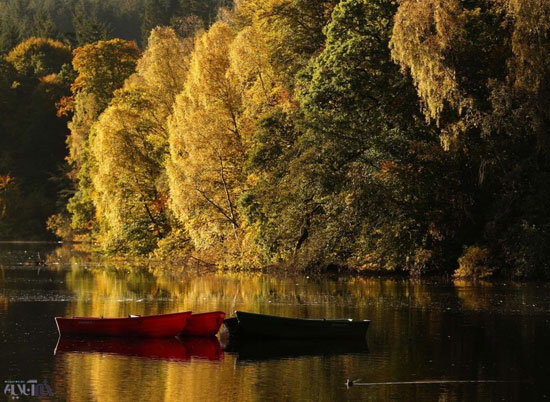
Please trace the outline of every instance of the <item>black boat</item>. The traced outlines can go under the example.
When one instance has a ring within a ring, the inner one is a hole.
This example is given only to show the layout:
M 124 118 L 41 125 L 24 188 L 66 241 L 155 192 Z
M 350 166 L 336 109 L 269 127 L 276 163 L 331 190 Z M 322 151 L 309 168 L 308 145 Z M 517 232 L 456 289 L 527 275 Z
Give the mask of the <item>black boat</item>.
M 224 325 L 228 331 L 230 336 L 295 339 L 346 338 L 365 338 L 370 321 L 368 320 L 356 321 L 349 319 L 304 319 L 292 318 L 236 311 L 234 317 L 224 320 Z

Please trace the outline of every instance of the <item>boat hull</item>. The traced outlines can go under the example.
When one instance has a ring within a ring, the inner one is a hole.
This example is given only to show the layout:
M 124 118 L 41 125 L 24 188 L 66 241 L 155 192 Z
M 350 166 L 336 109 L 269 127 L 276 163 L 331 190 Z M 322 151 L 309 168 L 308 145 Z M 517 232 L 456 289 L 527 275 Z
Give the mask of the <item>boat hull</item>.
M 55 317 L 57 327 L 60 335 L 109 336 L 138 337 L 171 337 L 176 336 L 184 330 L 191 316 L 191 312 L 185 312 L 159 315 L 145 316 L 136 316 L 120 318 L 77 317 L 71 318 Z
M 362 321 L 356 321 L 345 319 L 302 319 L 282 317 L 236 311 L 236 317 L 228 318 L 224 323 L 230 335 L 234 336 L 291 339 L 313 339 L 346 338 L 365 338 L 370 321 L 366 320 Z
M 180 334 L 182 336 L 197 336 L 202 337 L 209 336 L 213 336 L 217 334 L 225 318 L 225 313 L 221 311 L 212 312 L 192 314 L 188 321 L 186 326 Z

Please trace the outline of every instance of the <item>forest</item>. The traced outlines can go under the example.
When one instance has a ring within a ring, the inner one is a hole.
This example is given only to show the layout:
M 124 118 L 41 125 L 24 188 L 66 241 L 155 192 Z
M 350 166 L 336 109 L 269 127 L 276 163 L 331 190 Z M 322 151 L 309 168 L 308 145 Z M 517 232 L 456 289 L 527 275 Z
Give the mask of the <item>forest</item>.
M 468 278 L 508 277 L 521 279 L 550 278 L 550 157 L 550 3 L 534 0 L 236 0 L 232 3 L 212 0 L 73 0 L 0 0 L 0 240 L 56 238 L 90 242 L 107 255 L 161 258 L 193 258 L 222 268 L 339 269 L 356 272 L 393 272 L 418 276 L 441 273 Z

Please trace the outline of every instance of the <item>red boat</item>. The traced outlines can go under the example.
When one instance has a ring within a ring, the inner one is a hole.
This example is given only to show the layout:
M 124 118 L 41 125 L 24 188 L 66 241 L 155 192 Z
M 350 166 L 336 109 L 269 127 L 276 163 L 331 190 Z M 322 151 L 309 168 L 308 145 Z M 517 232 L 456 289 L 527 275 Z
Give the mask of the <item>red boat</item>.
M 132 316 L 121 318 L 74 317 L 70 318 L 55 317 L 56 324 L 60 335 L 64 335 L 69 334 L 74 335 L 105 336 L 146 337 L 169 337 L 176 336 L 182 332 L 186 327 L 192 313 L 186 312 L 147 316 Z
M 213 336 L 217 334 L 225 318 L 225 312 L 220 311 L 206 313 L 192 314 L 188 321 L 186 326 L 180 334 L 182 336 L 197 336 L 201 337 L 208 336 Z

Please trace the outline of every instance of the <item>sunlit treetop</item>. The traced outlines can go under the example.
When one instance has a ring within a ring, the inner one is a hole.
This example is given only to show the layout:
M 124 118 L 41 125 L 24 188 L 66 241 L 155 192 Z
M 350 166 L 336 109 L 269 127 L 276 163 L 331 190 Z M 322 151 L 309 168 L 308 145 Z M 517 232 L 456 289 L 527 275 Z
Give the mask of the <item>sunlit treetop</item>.
M 59 72 L 62 65 L 71 61 L 71 52 L 69 47 L 60 42 L 50 39 L 32 37 L 26 40 L 18 45 L 7 54 L 6 60 L 12 64 L 20 75 L 27 76 L 42 76 Z
M 120 39 L 114 39 L 107 41 L 100 41 L 96 43 L 77 48 L 73 52 L 74 57 L 72 62 L 74 68 L 79 74 L 73 84 L 72 89 L 73 93 L 84 92 L 93 92 L 97 97 L 99 102 L 104 107 L 112 95 L 115 90 L 121 87 L 125 79 L 135 71 L 136 66 L 140 53 L 135 42 L 127 41 Z
M 464 26 L 468 19 L 468 14 L 478 12 L 466 10 L 462 7 L 459 0 L 427 0 L 423 1 L 409 0 L 401 0 L 395 19 L 393 33 L 390 45 L 393 58 L 411 73 L 419 94 L 425 105 L 425 114 L 428 119 L 438 120 L 446 103 L 455 108 L 461 108 L 466 101 L 460 93 L 456 79 L 456 72 L 452 65 L 446 61 L 446 54 L 461 41 L 464 34 Z

